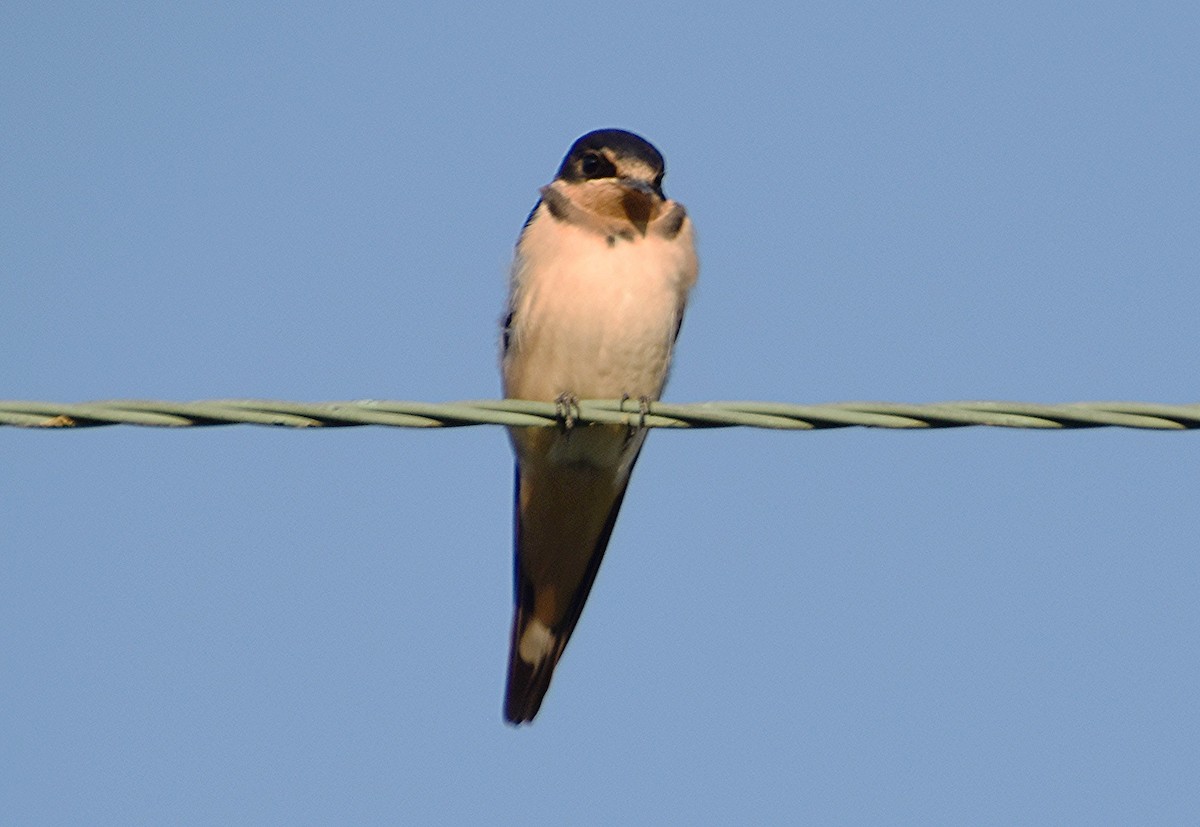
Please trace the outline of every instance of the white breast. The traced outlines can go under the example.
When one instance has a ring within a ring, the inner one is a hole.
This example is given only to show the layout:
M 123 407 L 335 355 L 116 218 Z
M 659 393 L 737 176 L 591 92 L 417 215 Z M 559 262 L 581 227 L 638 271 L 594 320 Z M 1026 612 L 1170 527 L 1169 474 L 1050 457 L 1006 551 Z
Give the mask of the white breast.
M 665 382 L 675 335 L 686 297 L 696 278 L 696 260 L 689 221 L 670 241 L 654 234 L 609 240 L 596 233 L 553 218 L 541 206 L 521 239 L 512 277 L 514 315 L 504 365 L 505 393 L 512 398 L 552 400 L 565 392 L 583 398 L 658 397 Z

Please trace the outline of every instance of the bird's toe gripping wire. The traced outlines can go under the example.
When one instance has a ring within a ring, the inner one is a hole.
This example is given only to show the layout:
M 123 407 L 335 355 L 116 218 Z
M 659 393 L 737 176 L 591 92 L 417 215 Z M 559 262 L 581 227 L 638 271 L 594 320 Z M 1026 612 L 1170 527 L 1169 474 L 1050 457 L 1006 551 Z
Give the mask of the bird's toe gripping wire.
M 558 395 L 555 400 L 556 410 L 556 416 L 563 431 L 568 432 L 573 428 L 580 415 L 579 397 L 575 393 L 565 392 Z
M 643 394 L 637 397 L 638 403 L 638 418 L 636 426 L 631 422 L 628 427 L 630 437 L 646 427 L 646 418 L 650 412 L 650 405 L 651 401 L 649 396 Z M 625 403 L 633 398 L 627 393 L 623 393 L 620 402 L 620 409 L 623 413 L 625 408 Z

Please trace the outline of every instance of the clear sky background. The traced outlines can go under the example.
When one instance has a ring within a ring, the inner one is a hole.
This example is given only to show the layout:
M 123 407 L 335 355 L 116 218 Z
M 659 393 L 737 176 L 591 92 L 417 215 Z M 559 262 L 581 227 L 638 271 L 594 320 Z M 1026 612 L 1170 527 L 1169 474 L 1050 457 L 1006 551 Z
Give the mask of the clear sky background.
M 655 431 L 648 442 L 592 597 L 536 723 L 515 731 L 500 716 L 511 607 L 511 455 L 502 429 L 295 431 L 244 427 L 0 432 L 0 821 L 9 824 L 1185 824 L 1200 820 L 1200 434 L 1124 431 Z M 4 4 L 0 22 L 0 397 L 73 401 L 109 398 L 457 399 L 497 397 L 497 334 L 511 250 L 522 221 L 574 138 L 614 125 L 645 134 L 668 158 L 667 193 L 686 204 L 698 228 L 702 267 L 666 398 L 675 401 L 1200 400 L 1200 13 L 1194 3 L 651 4 L 617 1 L 601 4 Z

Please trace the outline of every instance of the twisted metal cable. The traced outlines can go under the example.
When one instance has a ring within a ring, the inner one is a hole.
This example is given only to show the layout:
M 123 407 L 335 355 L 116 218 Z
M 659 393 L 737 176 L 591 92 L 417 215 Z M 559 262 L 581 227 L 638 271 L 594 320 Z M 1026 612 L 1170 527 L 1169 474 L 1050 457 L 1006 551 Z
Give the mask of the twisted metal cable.
M 856 426 L 913 429 L 983 425 L 1011 428 L 1064 429 L 1108 426 L 1160 430 L 1200 429 L 1200 404 L 1170 404 L 1135 402 L 1085 402 L 1056 404 L 986 401 L 916 404 L 866 402 L 802 405 L 774 402 L 713 402 L 686 404 L 652 403 L 643 416 L 636 400 L 584 400 L 566 410 L 556 403 L 515 400 L 491 400 L 442 403 L 367 400 L 314 403 L 243 399 L 185 401 L 112 400 L 70 404 L 36 401 L 0 401 L 0 425 L 34 428 L 75 428 L 118 424 L 169 427 L 251 424 L 301 428 L 376 425 L 396 427 L 457 427 L 486 424 L 531 427 L 562 425 L 565 413 L 580 424 L 617 424 L 672 428 L 752 427 L 774 429 L 807 430 Z

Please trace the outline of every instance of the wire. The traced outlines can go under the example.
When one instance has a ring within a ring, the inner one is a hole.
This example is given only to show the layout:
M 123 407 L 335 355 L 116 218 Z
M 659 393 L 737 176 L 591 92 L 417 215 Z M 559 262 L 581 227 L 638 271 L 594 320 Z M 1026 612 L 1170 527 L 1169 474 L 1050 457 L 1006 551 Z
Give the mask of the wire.
M 111 400 L 69 404 L 37 401 L 0 401 L 0 425 L 34 428 L 72 428 L 122 424 L 144 426 L 179 427 L 250 424 L 300 428 L 375 425 L 394 427 L 459 427 L 484 424 L 526 427 L 562 426 L 568 417 L 578 423 L 677 428 L 748 427 L 793 430 L 807 430 L 856 426 L 913 429 L 985 425 L 1010 428 L 1066 429 L 1109 426 L 1161 430 L 1200 429 L 1200 404 L 1179 405 L 1139 402 L 1084 402 L 1060 404 L 985 401 L 912 404 L 881 402 L 852 402 L 812 405 L 765 402 L 650 403 L 644 416 L 637 400 L 585 400 L 573 405 L 517 400 L 491 400 L 442 403 L 367 400 L 315 403 L 243 399 L 187 401 Z

